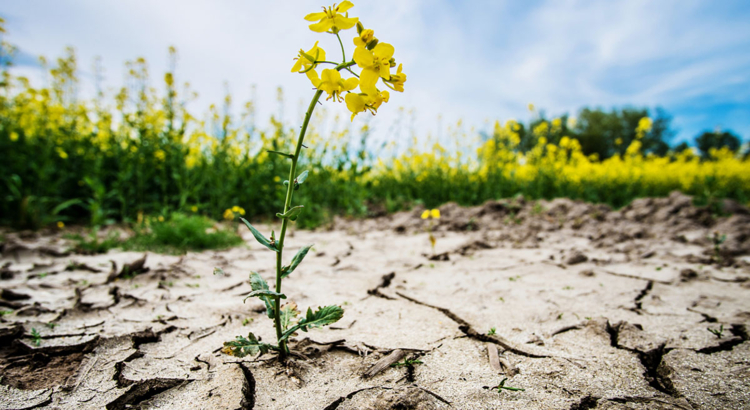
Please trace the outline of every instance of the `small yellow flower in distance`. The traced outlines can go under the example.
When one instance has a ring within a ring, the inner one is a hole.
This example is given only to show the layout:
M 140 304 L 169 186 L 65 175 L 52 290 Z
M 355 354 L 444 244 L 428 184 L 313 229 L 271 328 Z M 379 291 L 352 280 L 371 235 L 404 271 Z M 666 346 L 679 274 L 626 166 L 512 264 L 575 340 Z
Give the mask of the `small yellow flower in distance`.
M 350 2 L 345 0 L 341 4 L 326 8 L 324 7 L 322 12 L 308 14 L 308 15 L 303 18 L 308 21 L 318 21 L 318 23 L 312 24 L 309 27 L 312 31 L 322 33 L 331 30 L 335 33 L 341 30 L 352 28 L 358 22 L 358 18 L 354 17 L 349 19 L 347 11 L 354 5 Z M 340 13 L 347 13 L 343 15 Z
M 281 178 L 278 176 L 274 176 L 274 181 L 276 182 L 280 182 Z
M 426 219 L 430 217 L 430 212 L 429 210 L 424 210 L 421 216 L 421 219 Z
M 371 94 L 379 78 L 390 79 L 390 61 L 395 51 L 394 47 L 387 43 L 378 43 L 372 50 L 362 47 L 355 48 L 353 59 L 362 70 L 360 77 L 360 89 L 366 93 Z
M 528 110 L 533 112 L 535 109 L 535 107 L 533 103 L 529 103 L 528 106 Z
M 223 218 L 226 220 L 233 220 L 235 216 L 231 209 L 226 209 L 224 213 L 223 214 Z
M 57 223 L 57 227 L 60 229 L 64 228 L 65 226 L 65 225 L 62 221 L 58 221 Z
M 160 149 L 156 151 L 155 152 L 154 154 L 156 159 L 160 161 L 164 161 L 166 156 L 164 151 Z
M 14 142 L 18 140 L 19 138 L 19 134 L 15 132 L 11 132 L 9 136 L 10 140 Z
M 622 138 L 616 138 L 615 143 L 617 145 L 621 145 L 623 142 Z
M 56 150 L 60 158 L 65 159 L 69 158 L 68 157 L 68 155 L 62 148 L 58 147 L 57 146 Z
M 231 211 L 235 213 L 239 213 L 239 208 L 240 210 L 239 206 L 236 206 L 236 205 L 231 208 Z
M 439 219 L 440 217 L 440 213 L 439 209 L 432 209 L 430 212 L 431 217 L 434 219 Z
M 196 206 L 191 206 L 191 211 L 195 213 L 198 211 L 198 207 Z
M 139 211 L 137 215 L 137 223 L 139 224 L 143 223 L 144 217 L 143 212 L 141 211 Z
M 159 222 L 164 222 L 165 218 L 161 215 L 159 216 L 157 217 L 159 218 L 157 218 Z

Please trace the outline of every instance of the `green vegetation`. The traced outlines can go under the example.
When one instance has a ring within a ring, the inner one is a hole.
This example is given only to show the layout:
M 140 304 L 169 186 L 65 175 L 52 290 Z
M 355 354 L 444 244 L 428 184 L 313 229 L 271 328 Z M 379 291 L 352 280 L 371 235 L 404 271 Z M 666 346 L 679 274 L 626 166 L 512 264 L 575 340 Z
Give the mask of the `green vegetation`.
M 147 219 L 144 223 L 135 226 L 135 236 L 123 243 L 123 248 L 127 250 L 150 251 L 163 253 L 182 254 L 188 251 L 199 251 L 209 249 L 223 249 L 238 245 L 242 243 L 241 237 L 232 231 L 217 228 L 215 222 L 203 216 L 178 213 L 172 213 L 168 219 L 162 218 Z
M 96 254 L 105 253 L 114 248 L 121 246 L 121 243 L 118 232 L 110 231 L 104 239 L 99 238 L 98 229 L 93 229 L 88 235 L 84 236 L 80 234 L 67 234 L 63 237 L 74 242 L 72 249 L 74 252 L 82 254 Z

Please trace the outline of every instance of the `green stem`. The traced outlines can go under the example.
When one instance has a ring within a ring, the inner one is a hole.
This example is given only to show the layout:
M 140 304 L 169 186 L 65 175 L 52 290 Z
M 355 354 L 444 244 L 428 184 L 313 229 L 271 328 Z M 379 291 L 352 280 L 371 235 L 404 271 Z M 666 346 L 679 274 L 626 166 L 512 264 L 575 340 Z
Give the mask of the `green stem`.
M 337 32 L 336 35 L 340 44 L 342 53 L 342 61 L 345 62 L 346 62 L 345 50 L 341 39 L 339 34 Z
M 283 212 L 281 213 L 286 213 L 290 207 L 294 189 L 294 181 L 296 174 L 296 170 L 299 157 L 306 131 L 314 109 L 323 91 L 317 90 L 307 110 L 302 127 L 300 132 L 290 168 L 287 190 Z M 289 219 L 282 219 L 282 225 L 278 240 L 277 247 L 280 252 L 277 252 L 276 275 L 276 292 L 281 293 L 282 270 L 282 256 L 286 231 Z M 288 354 L 288 350 L 286 340 L 281 341 L 282 333 L 280 317 L 280 297 L 275 297 L 275 302 L 274 317 L 277 339 L 279 342 L 279 354 L 283 358 Z

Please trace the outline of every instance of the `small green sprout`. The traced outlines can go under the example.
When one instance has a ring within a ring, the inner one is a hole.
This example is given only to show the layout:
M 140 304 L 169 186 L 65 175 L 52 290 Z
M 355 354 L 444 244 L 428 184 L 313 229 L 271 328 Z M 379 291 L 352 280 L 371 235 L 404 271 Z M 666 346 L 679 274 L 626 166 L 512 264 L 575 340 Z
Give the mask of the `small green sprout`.
M 565 290 L 573 290 L 574 288 L 570 286 L 566 286 L 562 289 Z
M 655 270 L 657 271 L 661 271 L 662 267 L 656 267 Z
M 36 346 L 40 346 L 41 340 L 41 336 L 39 332 L 34 328 L 32 328 L 31 336 L 32 338 L 32 343 Z
M 47 272 L 41 272 L 43 273 L 39 273 L 38 276 L 39 279 L 43 279 L 49 275 L 49 273 Z
M 557 320 L 561 320 L 563 318 L 563 314 L 565 313 L 559 313 L 558 317 L 557 315 Z
M 505 301 L 503 297 L 499 297 L 498 300 L 504 303 L 505 303 Z
M 713 334 L 718 338 L 722 338 L 723 336 L 724 329 L 722 324 L 719 329 L 717 329 L 707 328 L 707 330 Z
M 396 368 L 409 366 L 417 364 L 423 364 L 423 362 L 417 359 L 406 359 L 402 362 L 399 362 L 391 364 L 390 367 L 392 367 Z
M 1 311 L 0 312 L 0 317 L 1 317 L 12 314 L 14 312 L 11 310 L 3 310 Z
M 172 287 L 174 286 L 174 282 L 172 281 L 165 281 L 161 280 L 163 281 L 159 281 L 159 286 L 166 287 Z
M 82 280 L 77 284 L 81 287 L 85 287 L 89 285 L 89 282 L 86 280 Z
M 496 334 L 496 327 L 491 327 L 487 334 L 487 335 L 491 336 Z
M 586 320 L 592 320 L 592 317 L 587 317 L 589 316 L 585 317 Z
M 520 280 L 521 276 L 520 275 L 516 275 L 516 276 L 509 277 L 509 281 L 515 282 L 516 281 Z
M 199 288 L 200 286 L 200 285 L 196 283 L 197 284 L 192 284 L 189 283 L 185 285 L 192 288 Z
M 505 378 L 500 382 L 501 383 L 497 386 L 492 388 L 494 389 L 495 387 L 498 391 L 498 393 L 502 393 L 502 390 L 519 391 L 525 391 L 525 389 L 521 388 L 516 388 L 508 386 L 505 386 L 505 382 L 509 379 Z
M 53 329 L 58 326 L 60 325 L 56 323 L 48 322 L 50 323 L 46 323 L 46 326 L 51 329 Z
M 246 326 L 250 323 L 254 321 L 254 319 L 252 318 L 244 318 L 242 321 L 242 325 L 245 326 Z

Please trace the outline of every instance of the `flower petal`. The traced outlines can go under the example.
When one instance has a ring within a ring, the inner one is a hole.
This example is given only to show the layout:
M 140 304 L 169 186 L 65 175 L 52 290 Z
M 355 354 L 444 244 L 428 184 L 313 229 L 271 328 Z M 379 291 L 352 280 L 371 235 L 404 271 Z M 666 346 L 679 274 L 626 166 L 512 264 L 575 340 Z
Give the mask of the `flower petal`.
M 326 18 L 321 21 L 320 22 L 315 24 L 312 24 L 308 27 L 313 31 L 322 33 L 327 31 L 333 27 L 333 21 L 330 19 Z
M 393 55 L 395 51 L 393 46 L 387 43 L 378 43 L 373 50 L 374 55 L 383 60 L 388 61 Z
M 354 52 L 353 57 L 354 61 L 356 62 L 359 67 L 363 68 L 372 67 L 374 62 L 372 52 L 363 47 L 357 47 Z
M 352 77 L 344 81 L 343 86 L 343 91 L 348 91 L 352 90 L 358 86 L 359 82 L 360 81 L 356 78 Z
M 360 75 L 360 89 L 364 92 L 368 94 L 372 94 L 376 92 L 375 86 L 379 78 L 379 73 L 372 69 L 363 69 Z
M 327 17 L 326 13 L 324 12 L 319 12 L 315 13 L 311 13 L 305 16 L 304 19 L 308 21 L 318 21 L 323 19 Z
M 337 6 L 335 10 L 339 13 L 344 13 L 354 6 L 350 1 L 346 0 L 345 0 Z
M 344 30 L 352 28 L 358 22 L 358 18 L 354 17 L 353 18 L 349 18 L 339 15 L 335 15 L 333 19 L 333 25 L 340 29 Z

